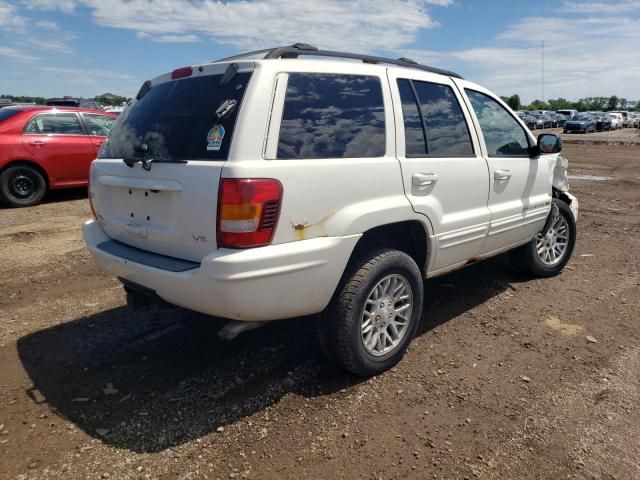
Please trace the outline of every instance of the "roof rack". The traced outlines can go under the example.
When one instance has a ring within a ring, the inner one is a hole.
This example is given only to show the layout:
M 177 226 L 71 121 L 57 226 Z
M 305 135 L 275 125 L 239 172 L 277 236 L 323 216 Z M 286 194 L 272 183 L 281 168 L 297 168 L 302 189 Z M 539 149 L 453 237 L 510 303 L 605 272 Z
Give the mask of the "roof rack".
M 403 57 L 398 59 L 393 59 L 382 57 L 333 51 L 325 50 L 321 50 L 308 44 L 302 43 L 296 43 L 294 45 L 254 51 L 233 56 L 214 61 L 213 63 L 239 60 L 245 58 L 263 55 L 262 59 L 293 58 L 298 58 L 301 56 L 311 56 L 341 58 L 356 60 L 371 64 L 389 64 L 408 68 L 412 68 L 429 72 L 462 79 L 463 77 L 454 72 L 425 65 L 420 64 L 411 59 Z

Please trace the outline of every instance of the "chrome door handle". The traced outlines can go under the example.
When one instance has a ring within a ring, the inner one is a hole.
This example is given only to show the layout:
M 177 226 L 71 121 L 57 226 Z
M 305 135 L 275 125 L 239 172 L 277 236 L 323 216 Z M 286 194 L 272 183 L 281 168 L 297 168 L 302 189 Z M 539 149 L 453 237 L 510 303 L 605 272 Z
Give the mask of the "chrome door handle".
M 434 184 L 438 179 L 438 175 L 435 173 L 415 173 L 412 177 L 412 186 L 428 186 Z
M 509 170 L 502 170 L 498 169 L 494 171 L 494 179 L 500 181 L 507 180 L 511 178 L 513 173 Z
M 38 148 L 44 146 L 44 142 L 40 141 L 32 141 L 28 143 L 33 146 L 38 147 Z

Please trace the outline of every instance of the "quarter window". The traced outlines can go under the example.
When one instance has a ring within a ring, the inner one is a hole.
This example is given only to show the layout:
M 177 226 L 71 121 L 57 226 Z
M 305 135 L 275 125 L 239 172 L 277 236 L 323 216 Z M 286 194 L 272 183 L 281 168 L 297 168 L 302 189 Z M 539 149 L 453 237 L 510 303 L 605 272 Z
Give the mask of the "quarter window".
M 85 114 L 84 115 L 85 124 L 90 135 L 99 136 L 106 136 L 109 132 L 115 121 L 115 118 L 103 115 Z
M 489 156 L 529 156 L 529 144 L 528 137 L 520 124 L 496 101 L 487 95 L 471 90 L 466 90 L 468 96 L 482 130 Z
M 284 159 L 380 157 L 384 155 L 386 142 L 384 108 L 380 78 L 372 76 L 306 73 L 290 73 L 287 87 L 278 143 L 277 158 Z
M 469 130 L 459 102 L 450 86 L 433 83 L 400 79 L 398 83 L 402 104 L 405 129 L 406 155 L 411 156 L 423 156 L 446 157 L 469 156 L 474 154 Z
M 74 113 L 58 113 L 56 114 L 44 114 L 38 115 L 29 121 L 25 130 L 26 134 L 42 134 L 47 135 L 51 134 L 58 135 L 80 135 L 84 134 L 80 125 L 77 115 Z

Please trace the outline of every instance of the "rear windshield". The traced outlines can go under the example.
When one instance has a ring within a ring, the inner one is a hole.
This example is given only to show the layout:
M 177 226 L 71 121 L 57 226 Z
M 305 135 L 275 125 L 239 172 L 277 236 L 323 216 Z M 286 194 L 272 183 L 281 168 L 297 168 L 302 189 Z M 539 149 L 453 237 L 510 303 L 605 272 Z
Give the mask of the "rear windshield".
M 19 111 L 4 107 L 6 108 L 0 108 L 0 122 L 6 120 L 19 113 Z
M 153 86 L 143 97 L 124 111 L 114 125 L 99 154 L 99 158 L 150 158 L 158 160 L 227 160 L 232 135 L 241 101 L 252 73 L 237 73 L 226 85 L 221 85 L 223 74 L 195 77 L 172 81 Z M 222 116 L 216 113 L 219 109 Z

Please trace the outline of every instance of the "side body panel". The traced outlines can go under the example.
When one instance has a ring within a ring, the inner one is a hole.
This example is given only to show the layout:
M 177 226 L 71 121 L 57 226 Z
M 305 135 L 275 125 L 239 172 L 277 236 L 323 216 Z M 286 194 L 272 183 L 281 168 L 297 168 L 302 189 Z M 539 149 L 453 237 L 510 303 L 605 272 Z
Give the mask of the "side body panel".
M 426 218 L 421 218 L 414 213 L 404 193 L 400 166 L 395 154 L 395 123 L 392 100 L 384 71 L 374 66 L 359 66 L 356 72 L 350 62 L 328 62 L 309 60 L 295 63 L 284 61 L 257 62 L 255 81 L 247 92 L 241 116 L 238 120 L 230 158 L 223 168 L 222 178 L 276 178 L 282 183 L 284 193 L 279 221 L 273 239 L 273 245 L 319 237 L 334 237 L 358 234 L 384 224 L 417 219 L 422 223 L 428 236 L 430 231 Z M 354 75 L 369 75 L 380 79 L 385 112 L 386 154 L 376 158 L 334 158 L 278 159 L 276 150 L 283 113 L 283 105 L 289 74 L 293 72 Z M 265 142 L 243 140 L 257 137 L 255 132 L 265 132 Z

